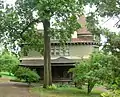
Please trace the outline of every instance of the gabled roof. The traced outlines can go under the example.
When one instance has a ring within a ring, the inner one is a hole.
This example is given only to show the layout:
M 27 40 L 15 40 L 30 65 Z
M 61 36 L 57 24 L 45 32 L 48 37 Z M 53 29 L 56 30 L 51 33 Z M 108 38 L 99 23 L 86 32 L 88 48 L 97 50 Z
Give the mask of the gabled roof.
M 75 63 L 75 60 L 66 58 L 67 57 L 59 57 L 55 59 L 53 59 L 52 58 L 51 63 Z

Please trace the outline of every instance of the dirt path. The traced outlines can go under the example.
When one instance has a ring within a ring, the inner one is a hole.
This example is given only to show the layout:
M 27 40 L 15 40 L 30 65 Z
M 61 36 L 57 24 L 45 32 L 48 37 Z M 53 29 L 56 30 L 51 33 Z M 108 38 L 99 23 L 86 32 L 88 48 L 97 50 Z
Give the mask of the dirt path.
M 31 94 L 29 91 L 29 86 L 28 88 L 27 84 L 21 83 L 16 83 L 12 82 L 14 83 L 10 82 L 6 82 L 4 83 L 0 83 L 0 97 L 40 97 L 34 94 Z

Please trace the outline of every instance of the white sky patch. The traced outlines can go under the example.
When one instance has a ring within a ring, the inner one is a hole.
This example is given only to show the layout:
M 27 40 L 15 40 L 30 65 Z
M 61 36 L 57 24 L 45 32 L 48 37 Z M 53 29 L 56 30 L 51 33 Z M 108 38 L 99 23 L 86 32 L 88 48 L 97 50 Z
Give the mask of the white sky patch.
M 43 23 L 39 23 L 38 25 L 37 23 L 37 29 L 39 30 L 43 30 Z
M 14 5 L 16 0 L 2 0 L 6 2 L 4 3 L 13 4 Z
M 107 18 L 103 18 L 99 17 L 99 23 L 101 24 L 99 24 L 101 27 L 110 29 L 110 31 L 117 32 L 119 32 L 120 30 L 120 29 L 119 29 L 114 25 L 119 21 L 117 17 L 115 18 L 116 17 L 110 18 L 111 17 Z M 96 9 L 96 7 L 92 6 L 91 8 L 89 5 L 85 7 L 85 13 L 88 14 L 90 12 L 94 12 Z
M 119 21 L 117 18 L 101 18 L 100 25 L 101 27 L 110 29 L 110 31 L 115 32 L 119 32 L 120 31 L 119 27 L 118 29 L 115 24 Z M 110 20 L 109 21 L 109 19 L 110 19 Z M 107 20 L 108 20 L 108 21 L 107 22 Z

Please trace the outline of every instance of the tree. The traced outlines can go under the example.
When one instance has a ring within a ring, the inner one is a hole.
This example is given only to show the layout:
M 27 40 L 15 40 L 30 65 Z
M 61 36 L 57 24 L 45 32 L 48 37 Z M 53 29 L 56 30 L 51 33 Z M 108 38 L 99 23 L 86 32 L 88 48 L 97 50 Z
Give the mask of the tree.
M 107 21 L 111 19 L 111 18 L 115 18 L 119 20 L 113 25 L 118 28 L 118 32 L 119 31 L 120 25 L 120 16 L 119 18 L 120 14 L 120 0 L 91 0 L 93 1 L 88 0 L 90 1 L 92 6 L 96 6 L 96 9 L 94 15 L 97 16 L 104 17 L 108 17 L 108 20 Z M 101 34 L 105 36 L 107 40 L 107 41 L 104 45 L 102 50 L 107 54 L 110 53 L 119 59 L 118 60 L 120 59 L 120 54 L 119 56 L 120 50 L 119 46 L 120 40 L 120 34 L 115 32 L 111 32 L 110 30 L 107 30 L 105 29 L 101 31 Z M 113 83 L 117 83 L 115 82 L 116 78 L 119 79 L 119 75 L 118 77 L 120 67 L 119 63 L 120 62 L 116 63 L 113 65 L 111 66 L 113 66 L 114 76 L 112 80 L 114 80 Z
M 93 11 L 88 14 L 91 14 L 91 16 L 95 17 L 91 19 L 94 20 L 91 24 L 94 24 L 94 26 L 96 29 L 97 31 L 97 29 L 99 25 L 98 25 L 100 21 L 98 21 L 100 17 L 104 18 L 108 18 L 108 20 L 103 23 L 103 24 L 107 22 L 108 21 L 113 18 L 118 19 L 119 20 L 115 23 L 114 27 L 118 27 L 119 29 L 120 25 L 119 27 L 120 20 L 120 16 L 119 18 L 120 12 L 119 8 L 120 10 L 120 1 L 118 0 L 86 0 L 83 2 L 87 5 L 90 5 L 91 8 L 94 7 L 94 11 Z M 98 34 L 103 34 L 103 35 L 106 33 L 102 33 L 105 31 L 100 30 L 102 31 Z M 90 27 L 94 28 L 92 26 L 92 25 Z M 97 19 L 97 23 L 96 21 Z M 89 20 L 90 22 L 90 19 Z M 98 26 L 95 26 L 96 25 Z
M 111 82 L 116 83 L 116 79 L 119 79 L 119 75 L 118 77 L 120 66 L 119 61 L 120 57 L 119 52 L 120 54 L 119 42 L 120 44 L 120 34 L 116 32 L 111 32 L 110 30 L 106 29 L 101 29 L 101 28 L 100 26 L 98 31 L 99 21 L 96 22 L 95 19 L 96 21 L 96 17 L 98 21 L 99 17 L 106 18 L 107 16 L 108 20 L 106 22 L 113 18 L 117 19 L 118 21 L 113 25 L 118 28 L 118 32 L 119 31 L 120 25 L 120 0 L 86 0 L 84 1 L 86 5 L 88 4 L 91 6 L 89 7 L 94 7 L 96 8 L 95 11 L 90 13 L 92 17 L 93 16 L 95 17 L 91 20 L 95 20 L 91 22 L 93 23 L 89 23 L 89 30 L 93 31 L 91 32 L 97 32 L 95 31 L 100 32 L 96 34 L 99 36 L 100 34 L 105 36 L 107 40 L 107 42 L 103 45 L 103 49 L 101 49 L 105 52 L 104 53 L 113 55 L 115 57 L 118 59 L 116 63 L 115 61 L 112 65 L 113 72 L 112 72 L 114 77 L 113 77 Z M 89 17 L 89 22 L 91 19 L 91 17 L 90 19 Z M 95 25 L 92 25 L 93 24 Z M 118 85 L 119 87 L 119 84 Z
M 57 34 L 62 41 L 60 42 L 63 43 L 67 40 L 70 39 L 72 33 L 81 27 L 77 21 L 77 16 L 78 18 L 81 14 L 82 16 L 83 8 L 83 1 L 81 0 L 46 0 L 17 0 L 15 4 L 15 7 L 8 9 L 4 12 L 2 12 L 4 16 L 4 19 L 0 22 L 4 25 L 2 26 L 1 30 L 2 34 L 4 32 L 13 44 L 16 41 L 20 43 L 27 43 L 31 44 L 32 41 L 30 41 L 32 36 L 31 35 L 35 35 L 38 37 L 33 39 L 40 40 L 39 43 L 35 41 L 32 44 L 36 43 L 41 44 L 41 39 L 43 39 L 39 36 L 42 36 L 37 30 L 35 26 L 36 24 L 41 22 L 43 23 L 44 31 L 44 87 L 47 87 L 47 85 L 51 85 L 52 84 L 51 69 L 51 65 L 50 58 L 51 60 L 50 49 L 50 37 L 53 36 L 57 36 Z M 52 19 L 55 21 L 51 22 L 51 20 Z M 27 38 L 30 35 L 30 36 L 27 40 Z M 4 29 L 2 29 L 2 28 L 6 28 Z M 35 15 L 36 13 L 36 17 Z
M 111 66 L 113 62 L 114 59 L 115 61 L 115 58 L 113 56 L 109 55 L 105 55 L 105 54 L 100 52 L 96 52 L 96 53 L 91 54 L 90 58 L 87 60 L 83 60 L 78 64 L 76 64 L 75 68 L 70 69 L 70 72 L 73 72 L 74 77 L 74 81 L 79 83 L 80 81 L 81 85 L 84 85 L 86 82 L 88 85 L 88 94 L 90 93 L 95 85 L 96 84 L 100 84 L 108 81 L 109 79 L 110 81 L 112 70 L 112 66 Z
M 1 44 L 3 44 L 5 48 L 6 48 L 12 51 L 15 50 L 16 50 L 16 44 L 17 46 L 20 45 L 18 46 L 23 47 L 23 48 L 24 50 L 25 48 L 24 53 L 28 53 L 30 49 L 34 49 L 40 52 L 41 54 L 43 51 L 43 37 L 42 33 L 40 33 L 32 26 L 34 25 L 31 25 L 32 27 L 26 30 L 30 33 L 28 33 L 24 34 L 24 38 L 21 34 L 26 27 L 26 25 L 22 25 L 24 24 L 20 21 L 19 16 L 16 12 L 16 10 L 12 7 L 8 7 L 10 8 L 7 8 L 3 10 L 0 11 L 1 15 L 0 13 L 1 17 L 0 15 L 0 23 L 3 25 L 0 25 L 0 30 Z M 25 44 L 24 47 L 23 46 L 23 42 Z M 27 43 L 28 45 L 26 45 Z M 29 45 L 29 49 L 28 48 Z
M 117 58 L 117 59 L 116 63 L 114 60 L 114 63 L 110 66 L 112 66 L 112 76 L 113 76 L 110 81 L 111 88 L 113 85 L 117 85 L 120 89 L 120 85 L 118 81 L 119 80 L 120 80 L 119 74 L 120 72 L 120 63 L 119 65 L 120 61 L 119 63 L 120 57 L 120 46 L 119 48 L 120 40 L 120 34 L 115 34 L 117 33 L 113 32 L 112 33 L 108 31 L 108 32 L 104 34 L 107 39 L 107 41 L 104 45 L 102 50 L 107 54 L 110 53 Z

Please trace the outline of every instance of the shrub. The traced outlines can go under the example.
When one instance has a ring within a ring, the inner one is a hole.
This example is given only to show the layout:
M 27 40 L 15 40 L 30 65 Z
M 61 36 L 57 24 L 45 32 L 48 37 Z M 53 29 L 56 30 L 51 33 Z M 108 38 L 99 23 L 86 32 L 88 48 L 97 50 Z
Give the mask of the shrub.
M 1 55 L 0 56 L 0 71 L 9 72 L 10 73 L 14 73 L 14 71 L 16 71 L 18 64 L 19 66 L 19 62 L 18 58 L 14 55 L 9 53 L 5 53 Z
M 34 71 L 32 71 L 28 68 L 23 67 L 19 67 L 17 71 L 15 72 L 15 76 L 21 80 L 25 80 L 25 83 L 26 81 L 29 85 L 33 82 L 38 82 L 40 78 L 38 74 Z
M 57 86 L 54 84 L 50 85 L 52 86 L 47 86 L 47 89 L 53 90 L 57 89 Z

